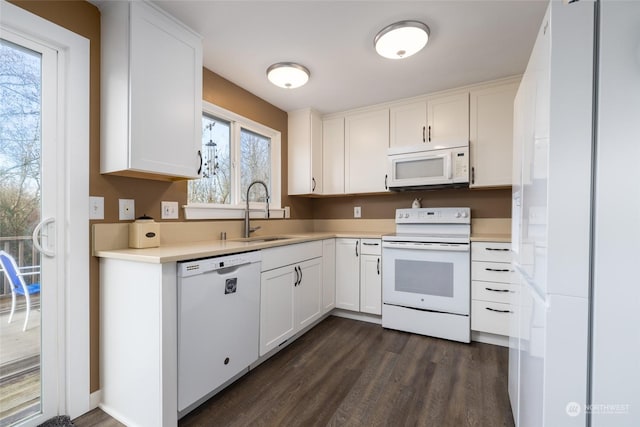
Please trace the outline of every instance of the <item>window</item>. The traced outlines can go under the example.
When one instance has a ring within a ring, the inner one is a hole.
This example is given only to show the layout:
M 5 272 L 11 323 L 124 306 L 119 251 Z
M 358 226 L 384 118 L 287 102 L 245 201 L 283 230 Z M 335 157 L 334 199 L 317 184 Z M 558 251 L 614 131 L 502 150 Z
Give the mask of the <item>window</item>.
M 251 183 L 257 180 L 264 182 L 269 190 L 270 216 L 281 217 L 283 213 L 280 207 L 280 132 L 279 132 L 204 101 L 202 121 L 202 154 L 203 160 L 202 175 L 200 179 L 190 181 L 188 187 L 188 205 L 185 210 L 187 219 L 242 218 L 246 204 L 247 189 Z M 262 186 L 253 186 L 249 195 L 251 217 L 263 217 L 266 195 Z

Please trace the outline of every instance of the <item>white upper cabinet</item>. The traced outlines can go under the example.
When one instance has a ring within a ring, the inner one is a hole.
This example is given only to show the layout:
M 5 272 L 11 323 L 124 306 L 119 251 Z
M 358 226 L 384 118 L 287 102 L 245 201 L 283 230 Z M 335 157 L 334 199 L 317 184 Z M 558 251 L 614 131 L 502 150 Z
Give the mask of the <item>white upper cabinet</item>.
M 322 190 L 323 194 L 331 195 L 338 194 L 344 194 L 345 190 L 345 169 L 344 156 L 345 132 L 344 117 L 328 119 L 323 120 L 322 139 L 322 179 L 323 177 Z
M 322 121 L 320 116 L 316 111 L 309 109 L 291 111 L 288 115 L 288 162 L 289 166 L 288 191 L 289 195 L 310 194 L 321 194 L 323 185 L 322 176 L 323 172 Z
M 426 144 L 427 130 L 427 104 L 425 99 L 420 101 L 395 106 L 390 108 L 390 147 L 400 147 Z
M 431 148 L 435 149 L 460 146 L 468 143 L 469 137 L 469 96 L 468 92 L 458 94 L 434 97 L 427 99 L 427 108 L 428 116 L 426 134 L 426 142 Z
M 351 115 L 345 118 L 345 193 L 372 193 L 388 191 L 387 182 L 387 151 L 389 147 L 389 109 L 383 109 Z
M 117 1 L 101 3 L 101 65 L 102 69 L 101 90 L 101 173 L 166 180 L 199 177 L 201 165 L 202 57 L 201 37 L 148 2 L 127 2 Z
M 514 101 L 518 88 L 518 81 L 505 84 L 484 88 L 475 89 L 470 92 L 470 149 L 471 171 L 470 187 L 485 187 L 510 186 L 512 182 L 512 160 Z
M 441 95 L 392 106 L 390 110 L 390 147 L 396 147 L 421 146 L 427 149 L 435 149 L 465 145 L 469 138 L 469 103 L 468 92 L 462 92 L 451 95 Z

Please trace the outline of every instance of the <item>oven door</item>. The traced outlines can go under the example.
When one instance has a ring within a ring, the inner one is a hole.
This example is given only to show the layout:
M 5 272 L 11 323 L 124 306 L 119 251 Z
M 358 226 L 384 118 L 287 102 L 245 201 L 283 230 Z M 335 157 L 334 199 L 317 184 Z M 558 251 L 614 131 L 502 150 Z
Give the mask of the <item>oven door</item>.
M 470 315 L 470 244 L 449 244 L 406 242 L 388 242 L 383 242 L 383 303 L 388 304 L 462 315 Z

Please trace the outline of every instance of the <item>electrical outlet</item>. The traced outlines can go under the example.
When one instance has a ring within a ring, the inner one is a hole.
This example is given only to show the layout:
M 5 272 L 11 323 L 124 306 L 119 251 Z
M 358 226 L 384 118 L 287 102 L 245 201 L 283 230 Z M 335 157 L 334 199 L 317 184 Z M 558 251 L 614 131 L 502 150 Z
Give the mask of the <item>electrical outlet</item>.
M 119 199 L 119 220 L 135 220 L 135 201 L 132 199 Z
M 354 206 L 354 218 L 361 218 L 361 208 L 360 206 L 356 206 L 355 208 Z
M 179 219 L 178 206 L 178 202 L 172 201 L 161 201 L 161 219 Z
M 104 197 L 96 196 L 90 196 L 89 203 L 90 201 L 89 208 L 89 220 L 104 220 Z

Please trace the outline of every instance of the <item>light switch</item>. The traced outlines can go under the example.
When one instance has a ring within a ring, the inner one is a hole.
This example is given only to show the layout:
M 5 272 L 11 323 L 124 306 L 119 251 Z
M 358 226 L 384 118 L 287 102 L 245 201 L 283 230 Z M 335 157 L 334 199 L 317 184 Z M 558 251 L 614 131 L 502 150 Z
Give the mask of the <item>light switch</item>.
M 89 220 L 104 220 L 104 197 L 98 196 L 90 196 L 89 201 Z
M 356 206 L 355 208 L 354 206 L 354 218 L 361 218 L 361 208 L 360 206 Z
M 179 219 L 178 206 L 178 202 L 172 201 L 161 201 L 161 219 Z

